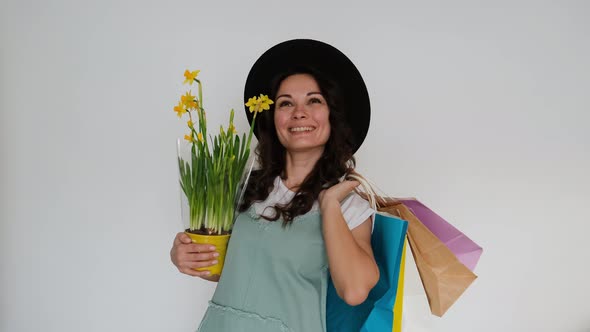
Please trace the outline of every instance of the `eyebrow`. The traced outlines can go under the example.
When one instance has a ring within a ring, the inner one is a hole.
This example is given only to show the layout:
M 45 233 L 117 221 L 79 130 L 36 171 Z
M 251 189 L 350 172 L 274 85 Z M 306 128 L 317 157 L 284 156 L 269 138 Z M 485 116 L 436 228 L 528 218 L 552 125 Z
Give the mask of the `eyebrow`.
M 284 94 L 277 96 L 275 99 L 277 100 L 282 97 L 287 97 L 292 98 L 292 96 L 288 94 Z M 317 92 L 314 91 L 307 93 L 307 96 L 314 95 L 312 94 L 317 94 L 322 95 L 322 93 L 321 92 Z

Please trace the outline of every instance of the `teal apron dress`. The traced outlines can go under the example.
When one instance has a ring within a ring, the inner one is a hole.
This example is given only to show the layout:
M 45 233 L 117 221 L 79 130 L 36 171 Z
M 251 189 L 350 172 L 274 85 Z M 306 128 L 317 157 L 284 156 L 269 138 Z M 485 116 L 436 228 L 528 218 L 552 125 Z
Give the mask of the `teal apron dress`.
M 326 332 L 326 298 L 328 275 L 328 264 L 322 232 L 322 224 L 320 211 L 316 209 L 294 219 L 290 226 L 283 227 L 281 219 L 271 223 L 257 215 L 252 207 L 238 216 L 233 229 L 222 274 L 213 297 L 199 327 L 198 332 Z

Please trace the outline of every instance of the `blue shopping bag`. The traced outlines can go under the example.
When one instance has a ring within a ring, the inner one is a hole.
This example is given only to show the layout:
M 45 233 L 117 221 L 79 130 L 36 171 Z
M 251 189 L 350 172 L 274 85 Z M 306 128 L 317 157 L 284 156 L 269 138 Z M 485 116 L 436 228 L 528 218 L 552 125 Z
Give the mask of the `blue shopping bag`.
M 328 332 L 373 332 L 394 331 L 394 326 L 400 326 L 401 318 L 401 303 L 398 303 L 399 310 L 395 311 L 400 317 L 394 317 L 394 309 L 398 292 L 398 282 L 400 278 L 400 267 L 403 271 L 403 259 L 405 250 L 405 239 L 408 225 L 407 221 L 390 215 L 386 215 L 379 212 L 375 214 L 373 231 L 371 241 L 374 256 L 380 271 L 380 279 L 363 303 L 357 306 L 351 306 L 345 303 L 337 294 L 330 277 L 327 292 L 326 325 Z M 397 301 L 402 301 L 400 296 Z

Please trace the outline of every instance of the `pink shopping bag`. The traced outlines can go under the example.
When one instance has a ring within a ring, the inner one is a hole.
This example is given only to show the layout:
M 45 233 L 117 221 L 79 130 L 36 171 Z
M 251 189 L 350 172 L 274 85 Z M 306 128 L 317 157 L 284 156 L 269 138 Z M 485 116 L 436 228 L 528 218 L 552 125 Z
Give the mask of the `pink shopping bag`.
M 440 240 L 450 249 L 460 262 L 473 271 L 483 251 L 483 249 L 460 231 L 415 198 L 402 198 L 397 200 L 408 207 L 421 222 Z

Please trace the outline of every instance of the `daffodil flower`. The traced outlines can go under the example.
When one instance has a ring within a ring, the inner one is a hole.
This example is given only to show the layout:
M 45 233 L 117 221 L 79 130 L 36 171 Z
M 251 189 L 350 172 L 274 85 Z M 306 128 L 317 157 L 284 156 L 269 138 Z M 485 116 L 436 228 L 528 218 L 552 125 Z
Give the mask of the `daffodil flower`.
M 188 135 L 184 135 L 184 139 L 190 142 L 194 142 L 194 140 L 192 136 Z
M 188 127 L 192 129 L 194 126 L 193 122 L 190 120 L 188 120 L 187 123 Z
M 174 110 L 177 114 L 179 118 L 182 117 L 183 114 L 186 113 L 186 109 L 183 102 L 181 101 L 179 101 L 178 105 L 174 107 Z
M 267 95 L 265 95 L 261 94 L 259 100 L 258 99 L 260 106 L 261 110 L 258 111 L 260 112 L 264 110 L 268 110 L 270 109 L 270 105 L 275 103 L 270 99 L 269 99 Z
M 198 141 L 202 142 L 204 141 L 202 133 L 198 133 L 197 136 Z
M 184 74 L 185 80 L 183 84 L 187 84 L 192 85 L 200 71 L 200 70 L 193 71 L 185 70 Z
M 249 98 L 248 102 L 244 105 L 250 108 L 249 109 L 249 110 L 251 113 L 257 111 L 258 99 L 255 95 L 254 97 Z
M 198 106 L 198 104 L 196 100 L 195 101 L 195 96 L 193 96 L 191 91 L 187 92 L 186 91 L 185 95 L 181 96 L 181 101 L 187 109 L 196 109 Z
M 237 131 L 234 125 L 233 126 L 233 122 L 228 128 L 228 133 L 235 134 L 237 133 Z
M 261 94 L 260 97 L 255 97 L 249 98 L 248 102 L 244 105 L 248 107 L 249 107 L 249 110 L 252 114 L 252 112 L 257 113 L 261 112 L 265 110 L 269 110 L 271 104 L 275 103 L 266 95 Z

